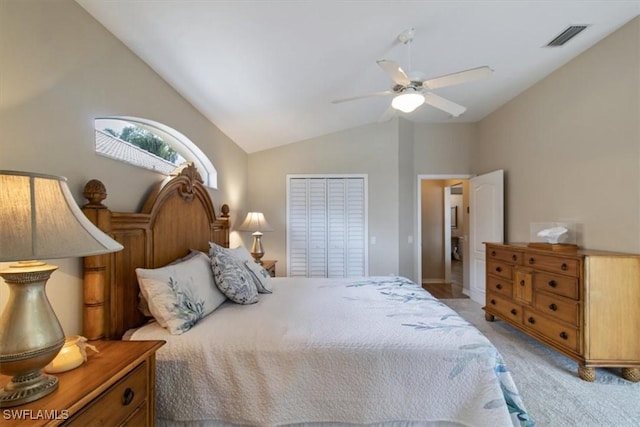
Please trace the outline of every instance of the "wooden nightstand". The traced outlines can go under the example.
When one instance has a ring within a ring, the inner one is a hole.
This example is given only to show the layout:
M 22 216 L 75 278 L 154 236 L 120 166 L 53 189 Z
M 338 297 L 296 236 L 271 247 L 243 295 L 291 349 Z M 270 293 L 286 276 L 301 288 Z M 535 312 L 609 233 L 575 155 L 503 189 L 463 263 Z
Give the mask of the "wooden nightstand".
M 79 367 L 65 373 L 55 374 L 59 380 L 58 389 L 44 398 L 23 405 L 0 409 L 2 426 L 85 426 L 94 425 L 153 426 L 155 422 L 155 352 L 163 345 L 165 341 L 97 341 L 90 343 L 98 347 L 99 353 L 88 350 L 88 361 Z M 9 377 L 0 375 L 0 384 L 4 385 L 9 381 Z
M 276 277 L 276 266 L 277 260 L 262 260 L 262 267 L 268 272 L 271 277 Z

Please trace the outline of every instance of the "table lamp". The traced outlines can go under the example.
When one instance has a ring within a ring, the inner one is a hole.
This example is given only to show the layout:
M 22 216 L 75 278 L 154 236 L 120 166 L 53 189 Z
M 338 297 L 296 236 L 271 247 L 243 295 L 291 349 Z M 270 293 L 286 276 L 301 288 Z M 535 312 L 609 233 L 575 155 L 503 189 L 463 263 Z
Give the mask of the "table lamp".
M 253 241 L 250 252 L 256 263 L 262 264 L 261 258 L 263 257 L 264 253 L 262 245 L 262 238 L 263 232 L 273 231 L 273 230 L 266 221 L 266 220 L 262 212 L 249 212 L 244 220 L 237 230 L 242 231 L 252 231 Z
M 0 171 L 0 262 L 20 261 L 0 270 L 0 274 L 9 288 L 9 296 L 0 319 L 0 373 L 13 377 L 0 392 L 0 407 L 12 407 L 39 399 L 55 391 L 58 386 L 58 378 L 42 373 L 42 369 L 53 360 L 63 346 L 65 338 L 62 328 L 46 296 L 45 285 L 50 276 L 58 267 L 41 261 L 51 259 L 96 255 L 122 250 L 122 246 L 93 225 L 86 217 L 75 202 L 63 177 L 13 171 Z

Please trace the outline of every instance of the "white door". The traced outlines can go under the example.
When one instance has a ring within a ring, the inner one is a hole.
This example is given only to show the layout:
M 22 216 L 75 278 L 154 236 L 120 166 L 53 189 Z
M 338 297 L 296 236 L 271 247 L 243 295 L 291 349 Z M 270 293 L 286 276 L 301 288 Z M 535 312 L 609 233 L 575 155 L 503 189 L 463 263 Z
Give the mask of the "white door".
M 470 295 L 471 299 L 483 305 L 485 304 L 485 273 L 486 251 L 484 242 L 503 242 L 504 236 L 504 185 L 503 170 L 498 170 L 484 175 L 478 176 L 470 179 L 470 232 L 469 236 L 470 268 Z

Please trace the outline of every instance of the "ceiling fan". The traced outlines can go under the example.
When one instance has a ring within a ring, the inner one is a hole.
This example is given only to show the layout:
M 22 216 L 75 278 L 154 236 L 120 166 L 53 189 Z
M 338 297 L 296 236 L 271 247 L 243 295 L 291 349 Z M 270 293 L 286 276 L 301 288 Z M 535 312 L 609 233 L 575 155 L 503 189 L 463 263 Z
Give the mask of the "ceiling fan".
M 383 91 L 360 96 L 341 99 L 332 101 L 334 103 L 339 103 L 372 97 L 394 95 L 391 105 L 393 109 L 408 113 L 412 112 L 424 103 L 428 104 L 450 114 L 456 118 L 466 111 L 465 107 L 433 93 L 431 90 L 464 83 L 489 77 L 494 72 L 489 66 L 483 66 L 428 79 L 423 78 L 421 73 L 405 72 L 395 61 L 382 59 L 376 62 L 389 76 L 393 80 L 394 84 L 390 90 Z M 409 28 L 398 35 L 398 40 L 408 46 L 409 50 L 414 37 L 414 28 Z

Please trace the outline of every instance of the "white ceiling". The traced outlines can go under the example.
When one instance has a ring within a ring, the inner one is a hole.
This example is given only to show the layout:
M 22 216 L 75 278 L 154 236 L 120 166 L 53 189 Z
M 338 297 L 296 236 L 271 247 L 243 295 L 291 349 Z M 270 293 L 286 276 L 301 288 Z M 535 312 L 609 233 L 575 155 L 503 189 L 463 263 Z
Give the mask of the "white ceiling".
M 319 0 L 313 1 L 129 0 L 75 0 L 242 148 L 249 153 L 378 121 L 390 104 L 391 97 L 370 98 L 333 105 L 332 100 L 391 89 L 392 82 L 375 61 L 381 59 L 396 60 L 406 71 L 419 71 L 429 78 L 484 65 L 495 69 L 488 79 L 433 91 L 469 109 L 457 119 L 426 104 L 404 117 L 417 122 L 473 122 L 481 119 L 597 42 L 640 14 L 640 0 L 617 1 L 519 0 L 483 1 Z M 543 47 L 569 25 L 590 24 L 588 28 L 562 48 Z M 397 40 L 397 34 L 410 27 L 415 28 L 415 39 L 409 48 Z

